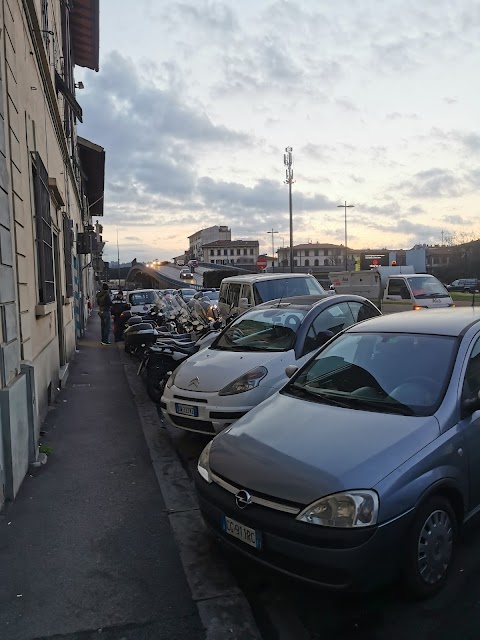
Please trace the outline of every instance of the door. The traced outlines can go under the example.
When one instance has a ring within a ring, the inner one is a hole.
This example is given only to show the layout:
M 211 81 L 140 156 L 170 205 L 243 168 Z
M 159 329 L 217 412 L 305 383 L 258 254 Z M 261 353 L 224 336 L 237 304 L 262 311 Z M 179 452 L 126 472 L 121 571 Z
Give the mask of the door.
M 469 494 L 470 498 L 468 510 L 472 510 L 476 508 L 480 505 L 480 409 L 472 414 L 469 413 L 462 418 L 460 425 L 460 431 L 464 431 L 467 446 L 467 450 L 469 469 Z M 470 399 L 477 397 L 480 390 L 480 337 L 477 337 L 474 342 L 468 358 L 463 383 L 461 400 Z

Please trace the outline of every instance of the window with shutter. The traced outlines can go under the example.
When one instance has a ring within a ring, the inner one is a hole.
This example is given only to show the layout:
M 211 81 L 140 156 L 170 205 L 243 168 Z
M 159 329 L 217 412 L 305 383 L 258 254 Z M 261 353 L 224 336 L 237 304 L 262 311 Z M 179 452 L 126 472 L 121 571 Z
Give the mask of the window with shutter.
M 67 298 L 74 296 L 73 287 L 72 255 L 73 236 L 73 232 L 70 219 L 65 215 L 63 218 L 63 228 L 64 250 L 65 273 L 66 293 Z
M 35 213 L 36 225 L 36 238 L 38 262 L 38 273 L 39 303 L 46 304 L 55 300 L 54 264 L 53 249 L 53 244 L 50 207 L 50 195 L 48 187 L 48 174 L 44 165 L 38 152 L 32 153 L 32 168 L 34 188 Z

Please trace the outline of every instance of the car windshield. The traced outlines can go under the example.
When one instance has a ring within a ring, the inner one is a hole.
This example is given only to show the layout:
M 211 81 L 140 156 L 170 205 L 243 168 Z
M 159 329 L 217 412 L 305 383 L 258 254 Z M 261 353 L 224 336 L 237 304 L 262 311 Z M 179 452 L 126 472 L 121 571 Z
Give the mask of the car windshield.
M 134 306 L 138 305 L 153 304 L 157 301 L 157 294 L 153 291 L 145 291 L 141 292 L 135 292 L 130 295 L 130 304 Z
M 325 291 L 315 278 L 310 277 L 298 278 L 281 278 L 256 282 L 254 286 L 256 305 L 273 300 L 289 297 L 313 295 L 325 295 Z
M 415 298 L 419 299 L 432 297 L 439 298 L 449 297 L 449 294 L 442 283 L 433 277 L 426 276 L 424 277 L 413 277 L 407 278 L 413 294 Z
M 453 337 L 418 334 L 376 334 L 355 332 L 341 335 L 309 362 L 296 378 L 285 387 L 283 392 L 323 403 L 345 406 L 354 409 L 417 416 L 432 415 L 439 406 L 449 380 L 457 342 Z
M 181 292 L 181 294 L 184 298 L 189 297 L 193 297 L 195 294 L 195 290 L 193 289 L 182 289 Z
M 215 349 L 238 351 L 287 351 L 293 348 L 297 331 L 305 316 L 306 311 L 288 308 L 288 309 L 257 309 L 246 313 L 229 325 L 212 346 Z
M 202 297 L 206 297 L 212 302 L 217 303 L 219 298 L 219 296 L 218 292 L 214 292 L 208 291 L 210 292 L 204 292 L 202 293 Z

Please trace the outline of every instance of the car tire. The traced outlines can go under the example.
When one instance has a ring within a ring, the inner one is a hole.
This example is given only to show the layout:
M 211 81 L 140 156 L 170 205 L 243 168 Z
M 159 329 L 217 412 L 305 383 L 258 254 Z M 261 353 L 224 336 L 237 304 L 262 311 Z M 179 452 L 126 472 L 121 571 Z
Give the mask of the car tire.
M 168 375 L 162 374 L 153 374 L 149 373 L 147 379 L 147 392 L 150 398 L 155 404 L 159 404 L 165 388 L 166 383 L 168 379 Z
M 409 595 L 419 599 L 433 596 L 445 586 L 453 565 L 458 535 L 458 525 L 455 513 L 448 499 L 441 496 L 432 496 L 419 506 L 406 539 L 405 554 L 402 572 L 402 581 Z

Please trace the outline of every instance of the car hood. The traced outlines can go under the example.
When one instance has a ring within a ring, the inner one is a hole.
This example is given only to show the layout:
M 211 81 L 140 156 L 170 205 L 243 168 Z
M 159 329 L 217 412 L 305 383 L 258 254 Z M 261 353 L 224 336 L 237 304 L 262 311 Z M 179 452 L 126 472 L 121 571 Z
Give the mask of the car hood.
M 436 417 L 413 417 L 343 408 L 288 397 L 277 392 L 213 440 L 210 456 L 210 468 L 215 473 L 239 487 L 284 501 L 306 505 L 326 495 L 348 489 L 373 487 L 388 474 L 440 435 Z
M 261 365 L 283 371 L 295 358 L 293 350 L 286 352 L 238 352 L 217 350 L 208 348 L 193 355 L 179 367 L 175 379 L 175 386 L 180 389 L 188 390 L 194 392 L 216 392 L 220 390 L 243 374 Z

